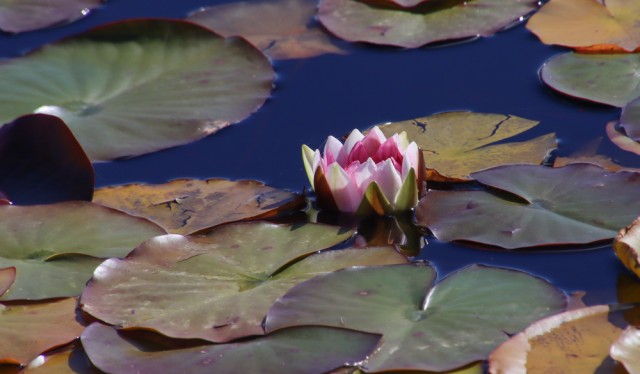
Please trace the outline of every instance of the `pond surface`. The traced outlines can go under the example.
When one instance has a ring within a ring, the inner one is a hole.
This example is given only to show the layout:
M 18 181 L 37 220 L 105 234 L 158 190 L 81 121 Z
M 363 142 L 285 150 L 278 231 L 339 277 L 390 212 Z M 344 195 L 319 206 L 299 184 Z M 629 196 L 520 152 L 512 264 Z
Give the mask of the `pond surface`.
M 345 55 L 327 55 L 314 58 L 273 62 L 277 77 L 275 91 L 263 108 L 246 120 L 196 143 L 144 156 L 96 165 L 97 187 L 134 182 L 159 183 L 182 177 L 205 178 L 257 179 L 276 187 L 300 192 L 309 185 L 301 161 L 300 148 L 303 143 L 317 149 L 328 135 L 340 136 L 355 128 L 363 130 L 378 123 L 411 119 L 449 110 L 471 110 L 476 112 L 509 114 L 540 121 L 541 125 L 508 141 L 521 141 L 554 131 L 559 139 L 558 155 L 569 155 L 594 138 L 603 137 L 600 151 L 625 166 L 640 167 L 640 157 L 620 150 L 607 139 L 604 130 L 606 122 L 619 118 L 619 109 L 572 100 L 554 93 L 540 82 L 537 72 L 544 61 L 566 49 L 546 46 L 520 24 L 493 37 L 455 44 L 409 50 L 336 42 L 350 51 Z M 555 250 L 520 252 L 503 252 L 441 242 L 429 237 L 428 242 L 418 257 L 433 262 L 441 277 L 468 264 L 479 263 L 522 269 L 547 279 L 567 292 L 586 290 L 585 303 L 591 304 L 616 302 L 617 283 L 623 282 L 628 273 L 616 259 L 609 245 L 588 249 Z M 12 36 L 0 35 L 0 54 L 4 57 L 13 57 L 42 45 L 105 23 L 129 18 L 150 17 L 182 18 L 198 8 L 229 1 L 161 1 L 113 0 L 80 21 L 62 27 Z

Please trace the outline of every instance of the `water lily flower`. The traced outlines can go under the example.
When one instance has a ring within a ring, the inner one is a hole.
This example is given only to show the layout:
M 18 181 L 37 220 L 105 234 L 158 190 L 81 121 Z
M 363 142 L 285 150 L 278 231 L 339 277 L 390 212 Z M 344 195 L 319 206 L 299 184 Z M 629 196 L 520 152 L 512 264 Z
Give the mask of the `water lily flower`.
M 320 206 L 351 214 L 364 215 L 374 212 L 380 215 L 384 215 L 408 210 L 416 206 L 419 198 L 424 189 L 423 177 L 424 173 L 424 164 L 422 153 L 415 142 L 409 143 L 406 131 L 387 138 L 378 127 L 373 127 L 366 136 L 356 129 L 352 131 L 343 144 L 333 136 L 328 136 L 322 156 L 320 150 L 313 150 L 305 145 L 301 146 L 305 169 Z

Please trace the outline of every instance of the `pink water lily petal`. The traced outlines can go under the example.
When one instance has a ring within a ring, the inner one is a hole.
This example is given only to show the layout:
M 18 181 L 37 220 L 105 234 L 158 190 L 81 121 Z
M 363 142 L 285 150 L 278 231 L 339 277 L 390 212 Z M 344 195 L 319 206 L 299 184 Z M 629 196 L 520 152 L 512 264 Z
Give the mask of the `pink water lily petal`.
M 352 150 L 354 146 L 364 138 L 364 136 L 358 129 L 354 129 L 349 135 L 345 141 L 344 145 L 341 150 L 338 156 L 337 161 L 340 165 L 346 165 L 348 157 Z
M 387 139 L 380 129 L 375 125 L 365 137 L 362 142 L 367 151 L 369 155 L 374 155 L 378 149 Z
M 401 151 L 398 145 L 398 136 L 399 135 L 395 134 L 385 141 L 380 147 L 376 153 L 373 157 L 373 160 L 378 163 L 384 160 L 391 160 L 394 166 L 399 173 L 402 169 L 402 164 L 403 156 Z
M 325 144 L 324 151 L 325 159 L 327 160 L 327 164 L 332 164 L 330 163 L 336 162 L 338 156 L 343 148 L 343 144 L 339 140 L 332 136 L 329 136 Z
M 363 143 L 364 142 L 359 142 L 357 143 L 356 143 L 349 155 L 347 159 L 347 165 L 356 161 L 360 163 L 364 163 L 370 156 L 370 155 L 367 150 Z
M 419 149 L 416 143 L 412 141 L 407 148 L 404 155 L 402 167 L 402 179 L 404 182 L 410 169 L 418 170 L 419 156 Z
M 338 163 L 333 163 L 327 167 L 326 179 L 338 209 L 341 211 L 349 213 L 354 213 L 357 209 L 360 203 L 361 198 L 359 195 L 356 184 Z
M 396 196 L 400 190 L 402 185 L 400 174 L 394 165 L 391 159 L 388 159 L 377 165 L 376 175 L 375 175 L 374 179 L 378 184 L 381 190 L 387 198 L 389 202 L 393 203 L 396 199 Z
M 369 159 L 358 167 L 352 175 L 352 180 L 354 180 L 361 198 L 364 194 L 368 186 L 373 180 L 376 173 L 376 165 L 370 157 Z

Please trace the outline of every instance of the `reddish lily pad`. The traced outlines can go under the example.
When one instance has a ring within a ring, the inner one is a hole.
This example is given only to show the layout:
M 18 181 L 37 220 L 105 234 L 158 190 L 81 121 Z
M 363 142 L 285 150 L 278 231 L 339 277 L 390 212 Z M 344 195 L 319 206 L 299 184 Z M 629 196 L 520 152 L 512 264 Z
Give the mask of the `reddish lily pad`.
M 251 219 L 263 219 L 291 209 L 301 209 L 306 203 L 304 197 L 294 193 L 273 188 L 256 181 L 248 180 L 232 181 L 224 179 L 195 180 L 191 179 L 181 179 L 158 185 L 136 184 L 103 188 L 96 191 L 94 202 L 101 205 L 117 209 L 133 215 L 143 217 L 157 223 L 171 233 L 187 235 L 204 230 L 223 223 Z
M 0 269 L 0 297 L 11 287 L 15 280 L 16 276 L 16 267 L 8 267 L 6 268 Z
M 363 249 L 348 249 L 317 254 L 292 263 L 300 258 L 336 244 L 350 237 L 352 233 L 333 226 L 308 224 L 300 226 L 281 225 L 259 222 L 248 222 L 219 226 L 206 237 L 188 237 L 176 235 L 157 237 L 141 245 L 124 260 L 110 259 L 99 266 L 80 299 L 84 311 L 107 323 L 123 327 L 153 329 L 171 337 L 205 339 L 217 342 L 223 342 L 245 336 L 263 334 L 262 321 L 272 303 L 294 285 L 316 275 L 355 265 L 403 263 L 407 260 L 391 247 Z
M 611 357 L 620 362 L 622 362 L 625 367 L 630 374 L 636 374 L 640 373 L 640 329 L 629 325 L 622 333 L 619 337 L 613 344 L 611 347 L 610 352 Z
M 189 20 L 207 27 L 226 37 L 231 36 L 243 36 L 272 59 L 283 59 L 306 58 L 328 53 L 345 53 L 332 43 L 330 38 L 317 24 L 314 20 L 316 10 L 317 0 L 251 0 L 218 5 L 204 9 L 190 16 Z
M 452 370 L 472 362 L 484 359 L 499 344 L 507 339 L 509 334 L 515 333 L 537 319 L 565 309 L 566 299 L 563 293 L 544 281 L 518 271 L 474 265 L 454 273 L 434 286 L 435 272 L 432 267 L 421 265 L 392 265 L 366 268 L 361 267 L 351 268 L 316 277 L 293 288 L 273 305 L 266 318 L 265 327 L 268 333 L 286 327 L 301 325 L 314 325 L 340 327 L 383 334 L 382 344 L 364 365 L 365 371 L 419 370 L 438 371 Z
M 485 191 L 429 191 L 417 208 L 417 221 L 420 226 L 428 227 L 438 239 L 444 241 L 463 240 L 511 249 L 516 248 L 564 244 L 586 244 L 613 238 L 619 229 L 633 220 L 640 210 L 640 204 L 635 193 L 640 187 L 640 174 L 626 171 L 611 172 L 591 164 L 573 164 L 560 168 L 526 165 L 506 165 L 471 174 L 473 178 L 488 186 L 512 193 L 522 199 L 507 199 Z
M 94 188 L 94 170 L 84 151 L 63 121 L 56 117 L 42 114 L 22 116 L 8 124 L 0 127 L 0 189 L 12 203 L 20 205 L 29 204 L 46 204 L 64 201 L 77 200 L 91 201 Z
M 143 373 L 232 373 L 313 373 L 329 372 L 344 365 L 361 361 L 374 349 L 380 338 L 378 335 L 340 329 L 313 326 L 283 330 L 268 336 L 236 343 L 198 346 L 190 348 L 162 351 L 143 351 L 134 344 L 124 339 L 111 327 L 94 323 L 83 332 L 81 340 L 86 352 L 93 364 L 103 371 L 110 373 L 138 372 Z
M 629 226 L 621 230 L 616 237 L 614 241 L 614 250 L 617 256 L 627 268 L 637 276 L 640 277 L 640 218 L 638 218 Z
M 608 356 L 610 346 L 620 334 L 621 330 L 607 320 L 610 309 L 606 304 L 591 307 L 572 310 L 549 317 L 536 322 L 520 333 L 514 336 L 495 350 L 489 357 L 489 373 L 580 373 L 613 372 L 611 367 L 603 367 L 603 362 Z
M 623 107 L 632 100 L 640 96 L 640 54 L 579 54 L 571 52 L 552 57 L 542 67 L 540 73 L 542 80 L 553 89 L 567 95 L 578 98 L 619 107 Z
M 102 4 L 103 0 L 57 0 L 53 2 L 49 0 L 5 0 L 0 2 L 0 29 L 9 32 L 16 33 L 35 30 L 63 23 L 77 20 L 89 14 L 91 9 L 97 8 Z
M 514 1 L 509 0 L 439 1 L 429 1 L 409 9 L 396 6 L 387 6 L 383 4 L 356 0 L 321 0 L 319 4 L 318 17 L 324 26 L 337 36 L 349 41 L 360 41 L 377 44 L 414 48 L 435 42 L 480 36 L 490 36 L 517 21 L 523 16 L 535 10 L 538 2 L 532 0 Z
M 17 305 L 7 306 L 0 304 L 0 360 L 0 364 L 17 364 L 26 365 L 44 351 L 68 343 L 80 335 L 83 329 L 82 325 L 76 321 L 75 311 L 77 299 L 69 298 L 58 301 L 25 305 Z
M 11 288 L 2 296 L 2 300 L 27 299 L 37 299 L 78 295 L 91 275 L 92 271 L 102 261 L 96 257 L 124 256 L 140 243 L 148 238 L 167 233 L 158 226 L 144 219 L 133 217 L 118 211 L 86 202 L 67 202 L 57 204 L 22 207 L 9 205 L 0 207 L 0 268 L 14 266 L 17 272 L 15 281 Z
M 240 38 L 225 39 L 207 29 L 188 22 L 165 20 L 131 20 L 106 25 L 35 51 L 25 56 L 3 61 L 0 65 L 0 122 L 7 122 L 20 115 L 34 112 L 55 115 L 64 120 L 92 160 L 107 160 L 119 157 L 137 155 L 187 143 L 211 134 L 228 125 L 240 121 L 259 108 L 270 94 L 274 73 L 266 57 L 247 42 Z

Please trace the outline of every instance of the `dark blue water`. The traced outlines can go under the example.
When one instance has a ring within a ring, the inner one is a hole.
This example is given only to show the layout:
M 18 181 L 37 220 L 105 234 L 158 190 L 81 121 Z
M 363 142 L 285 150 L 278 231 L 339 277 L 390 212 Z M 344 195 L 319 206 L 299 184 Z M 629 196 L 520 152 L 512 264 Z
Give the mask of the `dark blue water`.
M 544 61 L 565 49 L 542 45 L 522 24 L 492 37 L 455 45 L 408 50 L 342 43 L 351 51 L 348 55 L 330 55 L 304 60 L 277 61 L 273 64 L 277 73 L 276 89 L 264 107 L 248 119 L 196 143 L 135 158 L 96 165 L 98 186 L 137 182 L 158 183 L 181 177 L 207 178 L 258 179 L 272 186 L 301 192 L 307 184 L 299 152 L 302 143 L 318 148 L 329 134 L 342 135 L 354 128 L 364 129 L 378 123 L 410 119 L 444 111 L 464 109 L 480 112 L 510 114 L 541 121 L 541 125 L 513 139 L 524 140 L 554 131 L 560 140 L 558 155 L 568 155 L 593 138 L 604 137 L 600 151 L 625 165 L 640 167 L 640 157 L 621 151 L 606 139 L 604 127 L 607 122 L 619 118 L 619 109 L 571 100 L 548 90 L 538 79 L 537 71 Z M 616 280 L 627 271 L 617 262 L 609 246 L 590 250 L 522 253 L 489 251 L 430 240 L 419 257 L 432 261 L 442 276 L 474 262 L 524 269 L 547 279 L 566 291 L 585 290 L 587 304 L 616 302 Z M 113 0 L 80 21 L 57 28 L 11 36 L 0 35 L 0 56 L 13 57 L 39 46 L 111 21 L 142 17 L 162 17 L 181 18 L 200 7 L 230 1 L 171 1 Z

